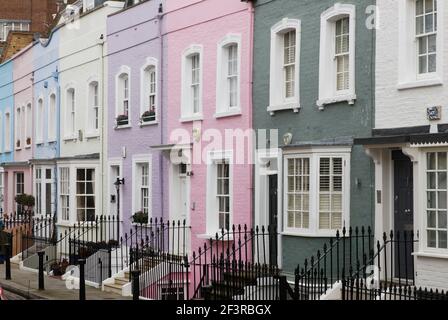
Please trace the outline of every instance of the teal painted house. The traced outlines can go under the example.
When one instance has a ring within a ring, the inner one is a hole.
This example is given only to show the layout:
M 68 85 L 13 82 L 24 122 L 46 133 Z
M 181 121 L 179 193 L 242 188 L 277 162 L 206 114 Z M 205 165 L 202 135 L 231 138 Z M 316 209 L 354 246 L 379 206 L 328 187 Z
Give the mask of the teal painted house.
M 260 132 L 267 129 L 266 139 L 261 139 L 262 135 L 258 134 L 257 163 L 255 167 L 255 223 L 259 225 L 277 224 L 280 235 L 274 257 L 285 272 L 291 272 L 319 249 L 344 226 L 373 226 L 373 169 L 371 161 L 361 146 L 353 145 L 354 138 L 370 135 L 374 117 L 374 51 L 375 31 L 368 23 L 371 17 L 366 13 L 374 2 L 370 0 L 352 1 L 274 0 L 257 0 L 255 4 L 253 119 L 253 127 Z

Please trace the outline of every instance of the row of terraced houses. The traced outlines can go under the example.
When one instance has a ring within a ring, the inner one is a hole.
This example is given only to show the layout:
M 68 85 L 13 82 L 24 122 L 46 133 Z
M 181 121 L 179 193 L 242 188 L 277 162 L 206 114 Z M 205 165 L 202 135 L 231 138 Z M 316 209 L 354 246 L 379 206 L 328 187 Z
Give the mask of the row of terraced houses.
M 311 256 L 349 250 L 352 259 L 352 241 L 366 239 L 370 244 L 360 261 L 390 257 L 391 278 L 408 280 L 420 287 L 448 289 L 448 227 L 447 222 L 448 126 L 445 120 L 447 110 L 448 34 L 444 25 L 448 10 L 443 0 L 298 0 L 192 0 L 96 1 L 82 0 L 66 6 L 48 36 L 36 38 L 0 65 L 0 111 L 1 211 L 7 215 L 19 210 L 14 196 L 25 193 L 35 196 L 34 216 L 55 217 L 57 233 L 65 234 L 73 226 L 92 222 L 104 215 L 117 216 L 117 237 L 127 237 L 138 216 L 160 221 L 185 221 L 190 233 L 180 241 L 189 257 L 196 248 L 207 248 L 208 239 L 222 233 L 226 248 L 235 248 L 237 233 L 232 226 L 265 227 L 276 236 L 265 244 L 251 243 L 270 252 L 268 261 L 291 279 Z M 176 296 L 186 294 L 177 285 Z

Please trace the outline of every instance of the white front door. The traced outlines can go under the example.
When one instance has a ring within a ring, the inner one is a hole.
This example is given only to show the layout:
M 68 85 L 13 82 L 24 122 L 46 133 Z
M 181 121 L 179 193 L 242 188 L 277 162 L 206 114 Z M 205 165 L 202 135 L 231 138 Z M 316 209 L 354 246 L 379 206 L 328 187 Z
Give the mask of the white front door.
M 172 165 L 170 195 L 170 218 L 171 226 L 173 221 L 175 222 L 175 229 L 170 229 L 170 232 L 174 232 L 174 237 L 176 252 L 173 253 L 175 254 L 183 255 L 189 252 L 189 228 L 187 228 L 189 225 L 189 178 L 187 175 L 187 166 L 184 164 L 176 164 Z M 182 224 L 185 222 L 186 227 Z

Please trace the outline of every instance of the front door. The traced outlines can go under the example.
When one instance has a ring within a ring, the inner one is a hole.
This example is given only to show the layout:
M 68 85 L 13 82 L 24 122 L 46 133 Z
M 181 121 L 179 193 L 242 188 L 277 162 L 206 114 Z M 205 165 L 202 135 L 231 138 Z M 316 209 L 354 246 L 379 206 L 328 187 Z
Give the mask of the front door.
M 394 245 L 395 255 L 395 277 L 400 278 L 412 278 L 413 268 L 413 261 L 411 253 L 413 248 L 412 241 L 410 241 L 410 233 L 413 229 L 413 165 L 409 158 L 400 151 L 393 151 L 392 155 L 394 162 L 394 237 L 395 241 Z M 407 235 L 407 241 L 404 241 L 404 231 Z
M 270 237 L 269 243 L 270 241 L 269 249 L 270 247 L 269 253 L 270 265 L 277 265 L 277 236 L 278 214 L 278 175 L 270 175 L 269 178 L 269 223 L 270 229 L 269 227 L 270 232 L 269 239 Z

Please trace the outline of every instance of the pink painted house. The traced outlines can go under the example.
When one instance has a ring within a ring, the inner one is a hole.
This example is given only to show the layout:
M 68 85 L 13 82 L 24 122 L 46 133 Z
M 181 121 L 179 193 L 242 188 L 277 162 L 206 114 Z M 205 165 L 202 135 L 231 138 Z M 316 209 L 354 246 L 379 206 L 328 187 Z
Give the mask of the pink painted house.
M 251 137 L 249 132 L 252 122 L 252 59 L 253 3 L 236 0 L 209 0 L 205 1 L 191 0 L 172 0 L 166 2 L 164 8 L 163 63 L 164 77 L 163 98 L 165 102 L 162 116 L 164 120 L 163 145 L 159 147 L 167 160 L 168 174 L 163 193 L 169 219 L 186 219 L 191 228 L 191 240 L 188 245 L 191 252 L 222 230 L 231 230 L 233 225 L 243 225 L 252 226 L 252 167 L 250 163 Z
M 13 61 L 13 80 L 14 84 L 13 89 L 14 93 L 13 124 L 13 152 L 14 156 L 13 161 L 3 164 L 4 172 L 5 195 L 9 195 L 5 198 L 4 208 L 6 214 L 8 214 L 19 211 L 14 199 L 16 195 L 23 193 L 32 194 L 32 168 L 29 162 L 33 154 L 33 100 L 33 77 L 32 73 L 33 67 L 33 44 L 30 44 L 10 59 Z

